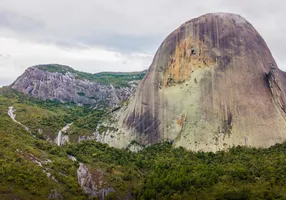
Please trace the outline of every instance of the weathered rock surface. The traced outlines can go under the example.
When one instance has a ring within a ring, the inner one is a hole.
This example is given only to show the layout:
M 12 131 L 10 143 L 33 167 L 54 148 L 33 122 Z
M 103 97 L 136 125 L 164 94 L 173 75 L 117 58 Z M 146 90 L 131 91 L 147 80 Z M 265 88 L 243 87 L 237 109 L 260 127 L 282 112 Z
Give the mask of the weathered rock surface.
M 104 107 L 109 106 L 114 107 L 118 105 L 121 101 L 127 99 L 133 92 L 140 80 L 131 80 L 126 87 L 116 87 L 116 85 L 108 84 L 108 79 L 105 84 L 97 82 L 96 79 L 93 81 L 78 77 L 75 70 L 67 66 L 57 65 L 53 64 L 52 67 L 62 69 L 68 69 L 65 73 L 53 72 L 46 71 L 41 69 L 41 67 L 50 66 L 48 65 L 41 65 L 28 68 L 11 86 L 14 89 L 23 93 L 39 98 L 45 99 L 58 100 L 62 102 L 73 102 L 79 104 L 88 104 L 100 107 Z
M 63 145 L 64 144 L 69 142 L 69 136 L 66 134 L 68 130 L 73 123 L 70 123 L 68 124 L 59 131 L 57 136 L 55 140 L 55 143 L 59 146 Z
M 99 170 L 95 170 L 94 172 L 90 172 L 87 166 L 82 163 L 80 163 L 80 165 L 77 171 L 78 178 L 78 182 L 82 187 L 85 191 L 86 193 L 93 197 L 96 197 L 101 200 L 104 200 L 106 196 L 110 193 L 116 191 L 112 188 L 107 186 L 107 185 L 104 179 L 104 174 L 103 172 Z
M 185 23 L 167 37 L 159 48 L 149 69 L 147 74 L 139 85 L 134 96 L 130 99 L 129 104 L 113 114 L 111 118 L 101 124 L 110 129 L 101 133 L 100 141 L 119 148 L 126 147 L 133 139 L 143 145 L 151 144 L 165 140 L 173 140 L 174 144 L 192 150 L 214 151 L 226 149 L 234 145 L 244 145 L 258 147 L 265 147 L 282 142 L 286 139 L 286 117 L 285 113 L 286 91 L 286 73 L 279 70 L 264 40 L 249 22 L 239 15 L 223 13 L 207 14 L 189 21 Z
M 49 199 L 58 199 L 56 200 L 60 199 L 63 199 L 63 197 L 57 190 L 53 190 L 49 193 L 48 198 Z

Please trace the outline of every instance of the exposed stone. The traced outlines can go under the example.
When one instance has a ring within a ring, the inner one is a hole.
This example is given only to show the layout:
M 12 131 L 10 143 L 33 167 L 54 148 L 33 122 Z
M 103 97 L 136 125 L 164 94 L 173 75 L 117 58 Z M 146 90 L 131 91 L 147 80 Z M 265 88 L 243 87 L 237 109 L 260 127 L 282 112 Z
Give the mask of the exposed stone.
M 78 178 L 78 182 L 89 196 L 96 197 L 100 200 L 104 200 L 107 194 L 108 194 L 115 191 L 113 188 L 107 186 L 107 185 L 104 179 L 104 174 L 103 172 L 99 170 L 95 170 L 94 172 L 90 172 L 87 166 L 82 163 L 80 163 L 80 165 L 77 171 Z
M 55 140 L 55 143 L 59 146 L 63 145 L 64 144 L 69 142 L 69 135 L 68 137 L 67 132 L 70 127 L 73 123 L 69 123 L 71 124 L 68 124 L 59 131 L 57 136 Z
M 80 143 L 82 141 L 95 140 L 96 140 L 96 136 L 94 135 L 90 135 L 92 136 L 79 136 L 78 139 L 78 143 Z
M 48 199 L 63 199 L 63 197 L 58 191 L 54 189 L 54 190 L 51 191 L 48 196 Z
M 109 119 L 101 123 L 105 126 L 113 127 L 103 133 L 99 133 L 101 141 L 120 148 L 125 148 L 134 140 L 143 145 L 169 140 L 174 141 L 175 146 L 182 146 L 193 151 L 216 151 L 226 149 L 235 145 L 246 145 L 256 147 L 265 147 L 285 141 L 286 137 L 285 95 L 286 89 L 286 74 L 279 70 L 264 40 L 248 21 L 239 15 L 224 13 L 215 13 L 201 16 L 185 23 L 168 36 L 159 48 L 147 73 L 136 90 L 135 96 L 130 99 L 128 106 L 123 107 L 118 111 L 111 113 Z
M 77 78 L 77 75 L 70 72 L 63 73 L 44 71 L 35 66 L 28 68 L 11 86 L 12 88 L 17 90 L 21 92 L 38 98 L 54 100 L 58 100 L 62 102 L 72 102 L 76 103 L 80 105 L 86 104 L 93 105 L 97 107 L 104 107 L 109 106 L 113 107 L 118 105 L 121 101 L 126 99 L 134 92 L 135 88 L 139 82 L 138 80 L 135 80 L 128 82 L 129 86 L 127 87 L 115 87 L 110 84 L 104 84 L 93 81 L 82 79 Z M 64 66 L 58 65 L 52 65 L 55 66 L 62 67 Z M 72 68 L 69 69 L 73 70 Z
M 136 143 L 133 144 L 131 144 L 128 146 L 128 150 L 130 150 L 132 152 L 138 153 L 140 151 L 144 149 L 145 148 L 140 145 Z

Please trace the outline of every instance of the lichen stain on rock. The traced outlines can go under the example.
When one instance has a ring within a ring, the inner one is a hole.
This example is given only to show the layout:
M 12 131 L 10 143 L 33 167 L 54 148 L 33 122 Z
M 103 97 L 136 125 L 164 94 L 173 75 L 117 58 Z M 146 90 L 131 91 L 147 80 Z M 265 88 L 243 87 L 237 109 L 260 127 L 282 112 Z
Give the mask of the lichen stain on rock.
M 180 119 L 177 120 L 177 124 L 181 126 L 182 126 L 185 120 L 185 114 L 182 114 Z
M 207 49 L 206 45 L 203 42 L 194 40 L 191 36 L 190 38 L 182 40 L 176 47 L 175 50 L 174 55 L 171 55 L 168 65 L 164 72 L 163 86 L 168 87 L 173 85 L 182 83 L 189 79 L 194 71 L 199 68 L 203 68 L 208 67 L 216 63 L 215 61 L 206 55 L 205 52 Z
M 122 144 L 130 138 L 135 139 L 141 145 L 152 144 L 169 139 L 174 140 L 174 146 L 182 146 L 190 150 L 199 151 L 217 151 L 226 149 L 232 146 L 241 145 L 256 147 L 267 147 L 286 140 L 286 73 L 279 70 L 271 53 L 263 39 L 253 26 L 242 17 L 238 15 L 226 13 L 210 13 L 188 21 L 170 34 L 161 44 L 145 77 L 140 84 L 126 109 L 121 109 L 115 116 L 119 123 L 115 126 L 121 132 L 126 133 L 123 137 L 117 137 L 112 144 L 118 143 Z M 109 136 L 117 133 L 110 131 Z M 270 68 L 275 69 L 269 73 Z M 120 142 L 116 139 L 120 138 Z
M 272 95 L 272 97 L 277 106 L 286 114 L 286 104 L 285 91 L 283 91 L 283 87 L 280 85 L 284 84 L 280 81 L 278 80 L 281 80 L 278 70 L 275 70 L 275 68 L 271 68 L 269 72 L 266 74 L 265 75 L 265 79 L 270 90 Z M 284 80 L 284 78 L 281 79 Z

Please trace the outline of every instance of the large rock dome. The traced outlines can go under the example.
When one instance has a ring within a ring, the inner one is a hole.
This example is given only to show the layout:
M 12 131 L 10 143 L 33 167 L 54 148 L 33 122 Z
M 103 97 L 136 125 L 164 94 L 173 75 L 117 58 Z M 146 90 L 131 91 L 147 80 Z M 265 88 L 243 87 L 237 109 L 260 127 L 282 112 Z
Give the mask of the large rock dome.
M 151 144 L 166 140 L 172 140 L 178 146 L 182 146 L 191 150 L 216 151 L 226 149 L 234 145 L 244 145 L 258 147 L 266 147 L 284 141 L 286 137 L 285 93 L 286 89 L 286 74 L 279 70 L 271 53 L 264 40 L 251 24 L 239 15 L 224 13 L 213 13 L 204 15 L 186 22 L 168 36 L 160 46 L 146 75 L 137 88 L 135 95 L 130 99 L 128 105 L 113 113 L 111 119 L 103 122 L 102 126 L 109 127 L 98 133 L 98 140 L 116 147 L 125 147 L 134 140 L 143 145 Z

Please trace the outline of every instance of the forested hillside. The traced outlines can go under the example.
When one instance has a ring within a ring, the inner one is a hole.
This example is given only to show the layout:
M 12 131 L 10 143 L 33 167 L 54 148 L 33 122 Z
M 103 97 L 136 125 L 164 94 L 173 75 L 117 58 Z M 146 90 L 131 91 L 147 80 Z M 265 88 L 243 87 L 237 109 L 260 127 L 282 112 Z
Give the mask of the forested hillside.
M 54 135 L 67 123 L 74 121 L 75 125 L 68 134 L 82 134 L 94 130 L 94 124 L 88 121 L 97 122 L 105 111 L 51 101 L 43 101 L 24 96 L 16 92 L 3 88 L 0 94 L 0 187 L 1 199 L 84 199 L 88 198 L 78 182 L 77 171 L 81 163 L 87 166 L 91 174 L 100 172 L 105 185 L 116 190 L 107 195 L 104 199 L 117 199 L 121 198 L 140 199 L 280 199 L 286 199 L 286 143 L 276 145 L 267 149 L 260 149 L 244 147 L 235 147 L 228 150 L 215 153 L 196 152 L 188 151 L 181 147 L 179 148 L 173 147 L 171 142 L 162 143 L 149 146 L 138 153 L 133 153 L 126 149 L 117 149 L 92 141 L 84 141 L 78 144 L 75 139 L 65 145 L 59 146 L 52 140 L 47 140 L 49 135 Z M 16 119 L 31 129 L 31 134 L 20 125 L 14 122 L 7 114 L 8 108 L 11 104 L 16 110 Z M 78 161 L 73 161 L 67 157 L 73 155 Z M 37 131 L 43 129 L 42 135 Z

